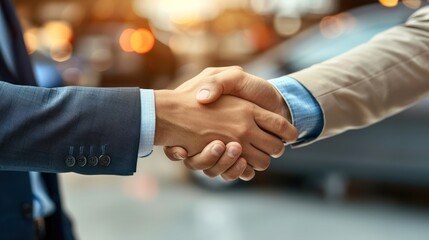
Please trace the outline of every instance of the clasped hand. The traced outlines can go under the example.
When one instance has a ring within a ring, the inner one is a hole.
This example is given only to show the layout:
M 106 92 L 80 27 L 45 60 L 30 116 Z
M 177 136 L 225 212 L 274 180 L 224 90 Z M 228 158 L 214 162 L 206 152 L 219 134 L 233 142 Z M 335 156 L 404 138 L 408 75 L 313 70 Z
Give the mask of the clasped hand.
M 280 156 L 284 151 L 283 139 L 291 143 L 297 139 L 297 131 L 288 120 L 289 113 L 282 97 L 272 85 L 266 81 L 246 73 L 239 67 L 226 67 L 224 68 L 208 68 L 192 79 L 186 82 L 174 90 L 163 90 L 155 91 L 156 119 L 155 145 L 174 146 L 165 148 L 166 155 L 173 160 L 184 160 L 185 165 L 190 169 L 197 170 L 204 170 L 205 174 L 212 177 L 220 175 L 225 179 L 232 180 L 239 178 L 250 180 L 255 175 L 255 171 L 265 170 L 270 165 L 270 156 Z

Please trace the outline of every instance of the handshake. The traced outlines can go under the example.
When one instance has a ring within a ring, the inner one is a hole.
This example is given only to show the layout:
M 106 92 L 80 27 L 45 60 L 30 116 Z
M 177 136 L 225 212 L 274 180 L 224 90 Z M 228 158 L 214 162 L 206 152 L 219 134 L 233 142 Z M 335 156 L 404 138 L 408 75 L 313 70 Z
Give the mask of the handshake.
M 180 86 L 174 90 L 155 90 L 156 126 L 154 144 L 166 146 L 163 151 L 172 160 L 183 160 L 187 168 L 194 170 L 203 170 L 206 175 L 213 177 L 220 175 L 227 180 L 234 180 L 240 178 L 245 181 L 253 178 L 256 171 L 262 171 L 268 168 L 270 161 L 270 157 L 278 157 L 282 155 L 285 149 L 285 141 L 289 143 L 296 141 L 299 132 L 291 123 L 291 118 L 289 110 L 283 98 L 273 85 L 264 80 L 244 72 L 242 68 L 235 66 L 219 68 L 207 68 L 198 75 Z

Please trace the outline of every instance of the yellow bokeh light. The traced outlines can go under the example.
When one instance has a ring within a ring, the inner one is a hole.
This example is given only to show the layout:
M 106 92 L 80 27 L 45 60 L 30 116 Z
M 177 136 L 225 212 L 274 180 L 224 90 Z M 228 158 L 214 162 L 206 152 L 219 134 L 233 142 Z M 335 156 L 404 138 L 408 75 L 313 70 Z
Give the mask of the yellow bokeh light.
M 40 40 L 42 46 L 51 49 L 58 46 L 63 46 L 69 44 L 73 37 L 73 31 L 69 23 L 68 23 L 64 21 L 47 21 L 43 26 L 41 30 L 41 36 L 42 36 Z
M 137 53 L 143 54 L 149 52 L 154 46 L 155 40 L 153 35 L 149 30 L 142 28 L 138 29 L 131 34 L 131 38 L 130 41 L 132 50 L 136 52 Z
M 37 33 L 37 29 L 33 28 L 32 28 L 25 31 L 24 36 L 25 46 L 26 44 L 28 54 L 32 54 L 33 53 L 38 49 L 39 43 Z
M 394 7 L 398 5 L 398 0 L 379 0 L 380 4 L 381 4 L 386 7 Z

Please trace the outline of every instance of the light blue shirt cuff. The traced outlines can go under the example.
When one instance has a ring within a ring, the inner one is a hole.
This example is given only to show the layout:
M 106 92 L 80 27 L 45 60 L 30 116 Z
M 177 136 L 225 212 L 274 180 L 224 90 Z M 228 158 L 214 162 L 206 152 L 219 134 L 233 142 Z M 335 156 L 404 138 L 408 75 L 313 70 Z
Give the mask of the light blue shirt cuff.
M 49 216 L 50 215 L 55 211 L 56 207 L 55 205 L 48 195 L 47 190 L 46 192 L 46 187 L 39 172 L 29 172 L 32 191 L 33 197 L 33 218 L 36 219 Z
M 150 155 L 153 150 L 154 139 L 155 135 L 156 119 L 155 104 L 154 91 L 152 90 L 140 89 L 141 111 L 141 122 L 140 139 L 138 153 L 138 157 L 146 157 Z
M 294 79 L 286 76 L 269 80 L 270 83 L 273 84 L 283 97 L 291 112 L 292 124 L 298 129 L 299 135 L 297 142 L 293 144 L 299 144 L 311 141 L 319 136 L 323 128 L 324 124 L 323 114 L 319 104 L 313 96 L 304 86 Z

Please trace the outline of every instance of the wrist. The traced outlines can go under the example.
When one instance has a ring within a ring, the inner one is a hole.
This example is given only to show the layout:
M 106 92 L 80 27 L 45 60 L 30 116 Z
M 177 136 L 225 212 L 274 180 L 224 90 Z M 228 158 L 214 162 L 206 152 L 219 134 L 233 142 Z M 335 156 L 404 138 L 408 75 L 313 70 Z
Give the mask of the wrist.
M 156 90 L 154 92 L 155 98 L 156 120 L 155 134 L 154 141 L 154 145 L 168 145 L 169 134 L 171 137 L 172 129 L 172 123 L 171 125 L 172 119 L 171 112 L 178 107 L 177 103 L 174 99 L 174 92 L 171 90 Z

